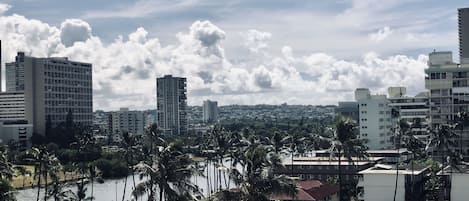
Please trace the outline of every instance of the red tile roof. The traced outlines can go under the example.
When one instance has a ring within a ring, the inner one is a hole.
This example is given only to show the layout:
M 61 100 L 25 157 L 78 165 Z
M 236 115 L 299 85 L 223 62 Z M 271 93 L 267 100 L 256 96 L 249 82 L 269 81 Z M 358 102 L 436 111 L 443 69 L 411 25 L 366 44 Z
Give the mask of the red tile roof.
M 300 189 L 297 189 L 297 193 L 295 197 L 293 198 L 292 196 L 283 194 L 281 195 L 273 195 L 269 196 L 270 199 L 277 200 L 293 200 L 310 201 L 316 201 L 316 199 L 312 197 L 312 196 L 302 189 L 298 188 Z
M 298 181 L 297 183 L 297 187 L 298 191 L 296 196 L 293 199 L 292 196 L 286 195 L 274 195 L 268 196 L 272 199 L 277 200 L 292 200 L 311 201 L 322 200 L 328 196 L 331 196 L 339 192 L 339 187 L 334 185 L 326 184 L 324 184 L 317 180 L 310 180 L 308 181 Z

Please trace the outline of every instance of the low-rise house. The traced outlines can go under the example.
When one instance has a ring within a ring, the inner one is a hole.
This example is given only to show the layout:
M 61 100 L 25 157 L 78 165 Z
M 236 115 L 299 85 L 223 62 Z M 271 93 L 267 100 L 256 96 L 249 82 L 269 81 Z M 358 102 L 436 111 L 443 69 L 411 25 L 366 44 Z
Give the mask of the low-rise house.
M 283 168 L 276 169 L 276 173 L 286 175 L 297 178 L 300 180 L 318 180 L 325 183 L 333 183 L 338 182 L 339 174 L 339 160 L 335 157 L 294 157 L 293 160 L 289 158 L 283 161 Z M 342 200 L 350 200 L 349 197 L 356 195 L 356 186 L 361 176 L 359 172 L 368 168 L 372 167 L 383 160 L 383 157 L 372 158 L 374 157 L 360 158 L 353 157 L 351 162 L 345 158 L 341 158 L 341 167 L 340 169 L 342 181 L 342 187 L 347 190 L 347 195 L 342 195 Z
M 359 172 L 359 174 L 363 175 L 358 184 L 358 197 L 359 201 L 386 201 L 393 200 L 396 181 L 396 174 L 398 175 L 397 180 L 396 201 L 425 201 L 424 184 L 429 172 L 429 167 L 414 167 L 413 170 L 408 167 L 399 167 L 398 172 L 395 166 L 385 165 L 380 164 Z
M 339 174 L 339 163 L 338 158 L 334 157 L 294 157 L 292 161 L 291 157 L 283 161 L 284 168 L 279 169 L 276 171 L 280 174 L 284 174 L 292 177 L 296 177 L 302 180 L 318 180 L 324 182 L 334 178 L 337 178 Z M 379 157 L 374 158 L 370 157 L 366 159 L 358 158 L 353 157 L 351 162 L 347 158 L 342 158 L 341 163 L 341 172 L 344 183 L 347 183 L 348 181 L 357 179 L 359 176 L 359 171 L 372 167 L 379 162 L 383 160 L 383 158 Z

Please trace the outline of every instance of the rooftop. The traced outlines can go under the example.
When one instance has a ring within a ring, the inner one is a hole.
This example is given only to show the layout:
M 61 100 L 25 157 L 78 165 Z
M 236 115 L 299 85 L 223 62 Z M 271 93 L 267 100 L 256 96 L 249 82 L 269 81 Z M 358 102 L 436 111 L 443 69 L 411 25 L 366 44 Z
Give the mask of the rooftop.
M 284 159 L 283 164 L 287 166 L 290 165 L 329 165 L 338 165 L 338 161 L 339 162 L 337 157 L 297 157 L 292 159 L 294 160 L 292 162 L 291 158 Z M 384 157 L 369 157 L 365 159 L 363 158 L 359 158 L 353 157 L 351 162 L 346 158 L 342 157 L 341 160 L 341 165 L 366 165 L 371 163 L 375 163 L 384 159 Z
M 359 174 L 364 174 L 362 175 L 369 174 L 386 174 L 395 175 L 396 173 L 396 166 L 377 164 L 375 166 L 359 172 Z M 400 167 L 399 170 L 399 174 L 404 175 L 419 175 L 425 172 L 429 169 L 429 166 L 423 166 L 425 167 L 419 166 L 414 166 L 413 170 L 409 167 Z

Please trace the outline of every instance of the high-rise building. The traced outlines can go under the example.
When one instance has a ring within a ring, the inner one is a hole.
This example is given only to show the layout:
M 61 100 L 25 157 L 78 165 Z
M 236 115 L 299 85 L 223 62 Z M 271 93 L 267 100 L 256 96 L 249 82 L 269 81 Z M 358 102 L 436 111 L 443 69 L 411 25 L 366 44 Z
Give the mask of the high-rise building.
M 130 112 L 128 108 L 120 108 L 120 110 L 118 111 L 110 112 L 108 113 L 109 123 L 110 121 L 108 130 L 113 134 L 121 135 L 125 132 L 127 132 L 134 135 L 143 135 L 144 129 L 144 116 L 142 111 L 131 111 Z
M 188 123 L 187 120 L 187 91 L 186 78 L 178 77 L 173 77 L 170 75 L 164 75 L 166 76 L 157 79 L 157 93 L 158 127 L 162 130 L 164 134 L 171 135 L 182 135 L 187 134 Z
M 370 149 L 390 149 L 394 148 L 394 143 L 392 140 L 393 133 L 392 131 L 394 123 L 394 119 L 392 116 L 392 109 L 388 105 L 388 101 L 386 95 L 371 95 L 369 89 L 365 88 L 358 88 L 355 92 L 355 98 L 358 104 L 359 118 L 359 138 L 365 140 L 365 145 Z
M 24 93 L 20 91 L 16 92 L 0 92 L 0 122 L 5 121 L 31 121 L 32 119 L 32 114 L 28 111 L 25 110 L 25 100 Z
M 203 102 L 203 121 L 206 123 L 213 123 L 217 121 L 218 119 L 219 112 L 218 109 L 217 101 L 213 101 L 207 100 Z
M 429 112 L 428 93 L 424 92 L 420 93 L 413 97 L 406 96 L 406 87 L 388 87 L 388 99 L 389 101 L 388 106 L 395 108 L 399 115 L 399 118 L 405 120 L 409 122 L 415 122 L 420 123 L 426 125 L 429 119 Z
M 462 8 L 458 9 L 458 19 L 459 45 L 459 49 L 460 63 L 463 64 L 468 64 L 469 62 L 469 8 Z
M 24 92 L 25 106 L 26 113 L 32 116 L 27 122 L 34 125 L 34 132 L 41 134 L 45 134 L 46 126 L 46 121 L 50 120 L 50 125 L 54 127 L 61 123 L 65 122 L 67 114 L 71 112 L 73 115 L 73 122 L 85 126 L 91 126 L 93 118 L 92 107 L 92 64 L 86 63 L 71 61 L 66 58 L 38 58 L 27 56 L 20 51 L 15 58 L 15 62 L 5 64 L 6 68 L 6 86 L 7 92 L 11 92 L 20 91 Z
M 425 87 L 429 92 L 430 118 L 430 123 L 432 127 L 435 127 L 442 124 L 453 123 L 457 120 L 457 115 L 461 112 L 469 112 L 469 64 L 458 64 L 452 61 L 451 52 L 433 52 L 429 54 L 429 60 L 428 67 L 425 71 Z M 455 140 L 457 146 L 451 148 L 461 153 L 467 158 L 469 155 L 469 131 L 465 127 L 461 137 Z

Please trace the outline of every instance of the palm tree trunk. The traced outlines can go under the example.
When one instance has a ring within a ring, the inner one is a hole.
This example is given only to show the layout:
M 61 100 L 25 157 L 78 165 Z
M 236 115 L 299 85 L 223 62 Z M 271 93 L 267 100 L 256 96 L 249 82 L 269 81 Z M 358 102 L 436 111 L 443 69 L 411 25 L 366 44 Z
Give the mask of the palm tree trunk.
M 48 183 L 47 175 L 48 177 L 47 171 L 49 170 L 46 170 L 45 173 L 45 190 L 44 197 L 44 201 L 47 201 L 47 195 L 48 191 L 47 193 Z
M 339 147 L 338 151 L 339 155 L 338 153 L 339 160 L 338 158 L 338 173 L 339 179 L 338 177 L 339 183 L 339 201 L 342 201 L 342 173 L 341 168 L 342 170 L 341 165 L 341 150 Z
M 414 162 L 415 154 L 414 152 L 411 160 L 411 170 L 412 168 L 411 172 L 412 176 L 411 174 L 411 178 L 412 182 L 411 180 L 412 185 L 411 190 L 412 200 L 414 196 Z
M 222 176 L 221 172 L 222 174 L 220 167 L 221 167 L 223 166 L 222 161 L 222 157 L 220 157 L 219 160 L 219 167 L 217 168 L 218 170 L 218 175 L 219 181 L 218 185 L 219 183 L 219 188 L 218 190 L 222 189 Z
M 210 198 L 211 192 L 209 191 L 211 191 L 210 187 L 211 189 L 210 184 L 210 180 L 209 165 L 209 160 L 207 157 L 206 161 L 206 165 L 207 169 L 206 176 L 207 180 L 206 178 L 207 184 L 207 197 Z
M 164 192 L 163 187 L 162 189 L 160 185 L 159 189 L 160 187 L 159 192 L 159 200 L 162 201 L 163 201 L 163 190 Z
M 231 172 L 233 168 L 233 159 L 231 155 L 230 160 L 230 168 L 228 174 L 228 191 L 230 189 L 231 181 L 231 176 L 229 175 Z
M 126 200 L 125 199 L 126 189 L 127 184 L 127 180 L 128 176 L 126 176 L 124 182 L 124 186 L 123 190 L 122 201 Z
M 399 146 L 397 146 L 397 155 L 396 170 L 396 176 L 395 181 L 394 192 L 393 201 L 396 201 L 397 188 L 399 173 L 399 157 L 400 159 L 399 152 Z M 398 143 L 400 143 L 400 138 L 399 141 Z
M 91 200 L 94 200 L 94 175 L 91 175 Z
M 41 179 L 41 175 L 42 177 L 41 170 L 41 166 L 39 166 L 39 174 L 37 184 L 38 191 L 37 192 L 37 200 L 35 201 L 39 201 L 40 194 L 40 190 L 41 186 L 40 187 Z

